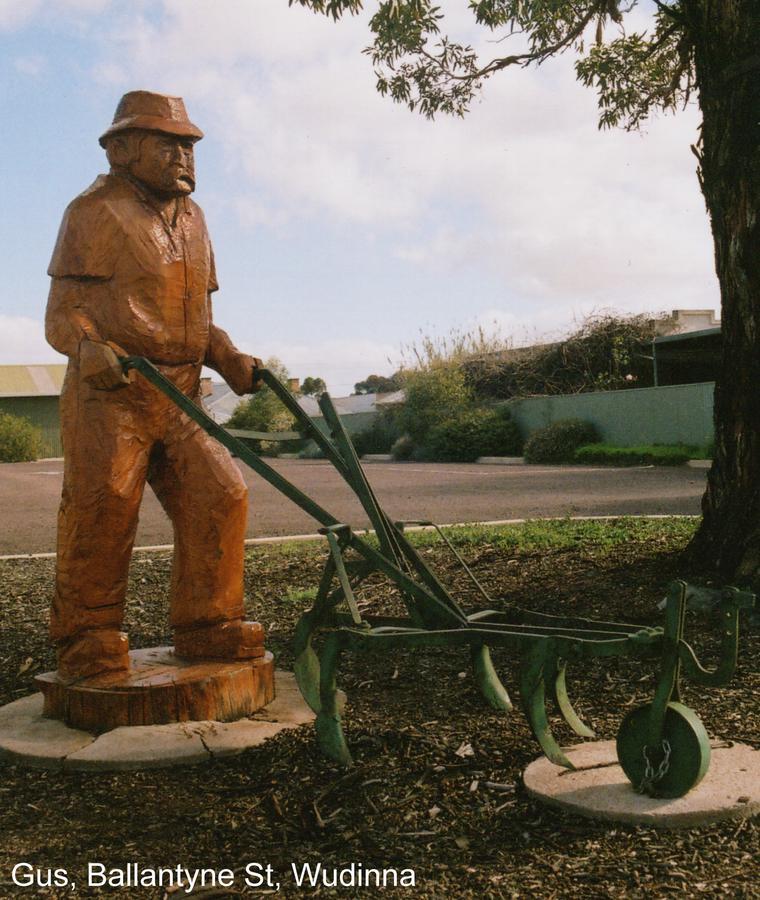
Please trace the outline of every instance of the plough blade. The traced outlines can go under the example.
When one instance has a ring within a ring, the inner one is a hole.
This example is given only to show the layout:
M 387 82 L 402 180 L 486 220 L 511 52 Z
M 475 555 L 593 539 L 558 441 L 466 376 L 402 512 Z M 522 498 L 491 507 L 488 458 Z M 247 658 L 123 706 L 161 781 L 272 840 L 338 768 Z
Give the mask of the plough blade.
M 483 697 L 494 709 L 502 711 L 511 711 L 513 707 L 509 694 L 499 678 L 494 668 L 491 657 L 489 647 L 484 644 L 472 647 L 471 657 L 475 681 Z
M 521 684 L 520 688 L 522 705 L 534 736 L 549 760 L 557 765 L 570 769 L 574 767 L 554 737 L 548 719 L 545 706 L 546 696 L 545 686 L 546 670 L 548 660 L 545 649 L 538 643 L 526 653 L 521 675 Z
M 566 673 L 567 665 L 565 661 L 561 661 L 556 665 L 554 676 L 552 680 L 552 689 L 553 699 L 558 710 L 570 728 L 579 736 L 587 738 L 596 738 L 596 733 L 584 723 L 575 710 L 568 696 L 566 684 Z

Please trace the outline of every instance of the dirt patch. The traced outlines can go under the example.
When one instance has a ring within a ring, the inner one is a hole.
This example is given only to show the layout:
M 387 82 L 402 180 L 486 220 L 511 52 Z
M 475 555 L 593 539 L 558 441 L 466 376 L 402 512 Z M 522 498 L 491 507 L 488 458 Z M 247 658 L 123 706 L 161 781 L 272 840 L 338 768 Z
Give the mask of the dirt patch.
M 46 869 L 64 867 L 78 880 L 80 897 L 98 893 L 83 886 L 88 862 L 237 869 L 236 888 L 199 897 L 246 895 L 243 869 L 250 862 L 270 863 L 282 884 L 281 896 L 300 895 L 291 875 L 291 863 L 414 868 L 415 889 L 384 889 L 384 896 L 457 897 L 567 897 L 760 896 L 760 828 L 757 821 L 729 822 L 690 832 L 664 833 L 586 821 L 543 808 L 527 798 L 520 784 L 520 771 L 540 753 L 519 710 L 507 716 L 488 711 L 473 688 L 464 651 L 346 657 L 338 683 L 347 692 L 346 735 L 358 765 L 346 773 L 328 763 L 318 754 L 311 726 L 283 734 L 246 755 L 199 768 L 112 775 L 63 774 L 4 768 L 1 806 L 0 895 L 71 897 L 69 889 L 12 887 L 10 869 L 21 860 Z M 684 537 L 650 534 L 603 546 L 587 542 L 574 547 L 515 550 L 485 542 L 464 548 L 464 553 L 491 592 L 521 606 L 650 624 L 661 622 L 655 607 L 668 580 L 681 574 L 677 561 Z M 0 564 L 0 700 L 4 703 L 31 692 L 33 674 L 54 667 L 44 631 L 54 566 L 47 560 Z M 247 592 L 252 609 L 269 630 L 268 644 L 281 668 L 292 668 L 290 637 L 325 562 L 323 546 L 256 549 L 248 558 Z M 738 675 L 727 689 L 686 688 L 685 701 L 693 705 L 712 736 L 760 746 L 760 658 L 756 633 L 744 631 Z M 569 683 L 577 707 L 602 738 L 614 738 L 621 717 L 633 705 L 651 699 L 655 665 L 615 659 L 570 672 Z M 168 643 L 166 596 L 171 561 L 167 555 L 145 556 L 133 560 L 127 627 L 134 647 Z M 454 573 L 442 551 L 427 548 L 422 551 L 469 605 L 481 606 L 467 580 Z M 688 624 L 699 654 L 709 654 L 712 641 L 696 636 L 716 632 L 716 624 L 701 616 Z M 393 609 L 395 602 L 383 583 L 375 582 L 365 598 L 378 608 Z M 494 659 L 510 690 L 517 684 L 515 666 L 506 653 L 497 651 Z M 115 893 L 127 897 L 163 897 L 162 889 L 128 888 Z M 358 888 L 319 888 L 320 896 L 357 896 Z M 557 728 L 558 737 L 571 743 L 570 732 Z

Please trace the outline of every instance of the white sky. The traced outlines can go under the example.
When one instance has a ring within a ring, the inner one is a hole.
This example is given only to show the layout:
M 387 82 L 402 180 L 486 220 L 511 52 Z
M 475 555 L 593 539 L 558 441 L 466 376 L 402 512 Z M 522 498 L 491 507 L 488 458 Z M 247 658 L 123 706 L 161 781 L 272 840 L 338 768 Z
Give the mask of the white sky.
M 0 298 L 0 364 L 59 360 L 45 343 L 42 328 L 47 287 L 45 272 L 63 207 L 106 167 L 96 137 L 106 128 L 121 93 L 138 87 L 180 95 L 207 136 L 197 147 L 198 201 L 205 209 L 217 258 L 221 291 L 215 298 L 215 317 L 241 348 L 263 357 L 279 355 L 294 376 L 321 375 L 336 395 L 349 393 L 355 380 L 392 370 L 401 346 L 419 335 L 496 322 L 517 342 L 561 332 L 586 313 L 608 307 L 627 312 L 720 307 L 709 230 L 689 146 L 696 138 L 696 109 L 652 121 L 645 134 L 598 131 L 595 95 L 575 82 L 570 56 L 531 70 L 509 70 L 489 82 L 468 118 L 428 121 L 377 96 L 371 65 L 361 51 L 369 39 L 365 18 L 334 23 L 279 0 L 175 0 L 123 3 L 102 0 L 0 1 L 0 40 L 3 74 L 0 96 L 6 133 L 2 149 L 2 243 L 5 248 L 5 287 Z M 465 0 L 446 0 L 469 41 L 484 40 L 470 25 Z

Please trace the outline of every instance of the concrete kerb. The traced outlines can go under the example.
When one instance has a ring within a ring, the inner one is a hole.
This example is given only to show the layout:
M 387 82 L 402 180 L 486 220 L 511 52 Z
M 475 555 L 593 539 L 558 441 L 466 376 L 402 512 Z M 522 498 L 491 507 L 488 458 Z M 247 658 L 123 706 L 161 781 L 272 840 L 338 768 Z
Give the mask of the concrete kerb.
M 495 527 L 513 525 L 519 525 L 537 521 L 612 521 L 622 519 L 637 519 L 654 520 L 678 518 L 689 519 L 699 519 L 701 515 L 682 515 L 660 514 L 632 515 L 621 514 L 615 515 L 541 517 L 449 523 L 438 525 L 441 528 Z M 251 538 L 245 540 L 245 546 L 253 546 L 297 542 L 322 541 L 324 536 L 317 533 Z M 0 562 L 5 561 L 36 559 L 53 559 L 57 556 L 54 551 L 41 553 L 0 555 Z M 133 552 L 173 552 L 173 544 L 162 545 L 147 545 L 133 548 Z M 409 526 L 405 532 L 426 531 L 435 530 L 433 526 Z M 355 529 L 355 533 L 361 535 L 374 534 L 372 529 Z
M 710 767 L 703 780 L 683 797 L 672 799 L 656 799 L 637 793 L 618 764 L 615 740 L 578 745 L 565 750 L 576 768 L 571 770 L 560 767 L 543 757 L 530 764 L 524 772 L 523 781 L 528 794 L 539 801 L 588 818 L 668 829 L 689 828 L 729 819 L 749 818 L 760 813 L 760 751 L 746 745 L 732 742 L 713 742 Z
M 0 708 L 0 762 L 44 769 L 100 772 L 151 769 L 204 763 L 216 758 L 232 756 L 259 745 L 281 731 L 313 722 L 315 717 L 302 698 L 292 673 L 277 671 L 276 676 L 276 700 L 250 717 L 227 723 L 211 721 L 174 723 L 163 725 L 120 727 L 99 735 L 68 727 L 64 722 L 42 717 L 42 694 L 34 694 Z

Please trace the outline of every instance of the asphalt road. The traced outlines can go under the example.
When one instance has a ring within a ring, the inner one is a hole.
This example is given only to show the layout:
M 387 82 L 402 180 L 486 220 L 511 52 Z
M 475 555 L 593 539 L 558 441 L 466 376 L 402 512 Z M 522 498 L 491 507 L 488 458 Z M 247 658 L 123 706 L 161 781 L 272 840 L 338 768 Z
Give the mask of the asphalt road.
M 405 520 L 427 519 L 440 523 L 468 522 L 523 518 L 587 515 L 698 514 L 705 483 L 705 470 L 686 468 L 617 468 L 398 463 L 369 463 L 364 467 L 377 496 L 391 518 Z M 62 460 L 44 460 L 34 463 L 0 464 L 0 508 L 1 512 L 0 555 L 45 552 L 55 550 L 56 515 L 62 484 Z M 340 520 L 359 528 L 369 524 L 363 510 L 330 464 L 322 461 L 275 460 L 272 465 Z M 318 528 L 314 520 L 241 464 L 249 489 L 249 537 L 312 533 Z M 172 543 L 172 528 L 150 488 L 144 494 L 136 546 Z

